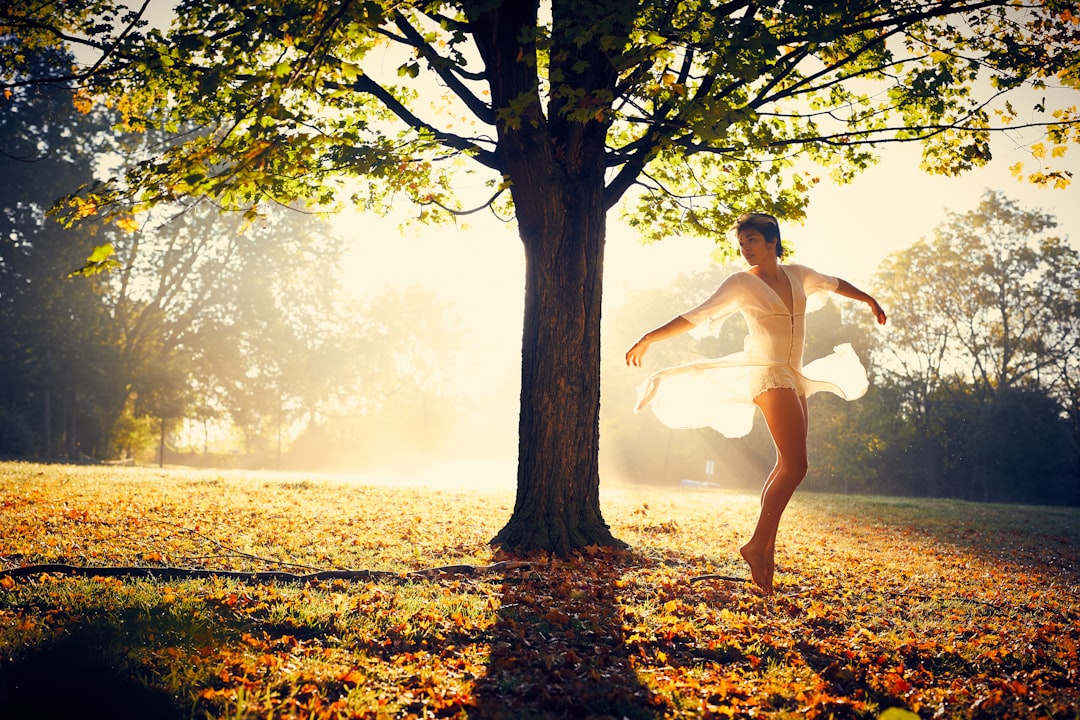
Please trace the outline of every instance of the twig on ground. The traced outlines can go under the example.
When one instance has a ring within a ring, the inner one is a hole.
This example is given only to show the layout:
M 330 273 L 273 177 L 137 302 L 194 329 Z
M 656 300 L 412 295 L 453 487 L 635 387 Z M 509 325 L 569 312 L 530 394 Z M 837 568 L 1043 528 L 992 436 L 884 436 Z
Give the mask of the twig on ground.
M 166 521 L 143 517 L 142 519 L 146 522 L 163 525 L 195 535 L 211 543 L 224 551 L 227 556 L 245 558 L 259 562 L 281 566 L 307 570 L 314 572 L 326 572 L 322 568 L 296 563 L 265 558 L 233 548 L 199 531 Z
M 749 578 L 726 575 L 714 574 L 707 574 L 703 575 L 691 577 L 689 581 L 692 584 L 705 581 L 714 580 L 719 580 L 742 583 L 750 582 Z

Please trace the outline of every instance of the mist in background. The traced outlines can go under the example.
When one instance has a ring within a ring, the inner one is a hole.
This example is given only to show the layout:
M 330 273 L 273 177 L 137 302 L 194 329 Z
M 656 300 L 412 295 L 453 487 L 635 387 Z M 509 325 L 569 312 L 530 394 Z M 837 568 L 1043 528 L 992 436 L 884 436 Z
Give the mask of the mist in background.
M 120 136 L 108 107 L 75 114 L 71 95 L 53 87 L 26 86 L 0 106 L 0 197 L 0 457 L 318 472 L 445 487 L 515 487 L 524 287 L 523 255 L 514 224 L 488 214 L 462 218 L 456 226 L 426 226 L 411 220 L 412 208 L 398 208 L 386 218 L 352 211 L 325 216 L 300 208 L 269 208 L 255 220 L 180 200 L 119 224 L 100 225 L 91 218 L 65 229 L 47 212 L 54 202 L 108 169 L 154 158 L 165 138 L 159 135 Z M 976 500 L 1080 503 L 1080 318 L 1075 290 L 1080 284 L 1075 235 L 1080 207 L 1069 195 L 1017 185 L 1007 174 L 1008 146 L 1000 164 L 958 180 L 925 177 L 907 150 L 846 188 L 819 184 L 806 225 L 784 224 L 784 236 L 797 261 L 846 278 L 878 295 L 893 319 L 884 331 L 872 327 L 864 308 L 836 302 L 807 319 L 807 361 L 849 341 L 872 371 L 871 390 L 855 404 L 811 397 L 811 470 L 804 487 L 817 490 L 953 496 Z M 624 352 L 643 332 L 698 304 L 736 267 L 718 263 L 715 250 L 726 238 L 674 238 L 645 247 L 612 216 L 606 252 L 602 344 L 601 482 L 674 485 L 688 481 L 726 488 L 758 488 L 774 461 L 773 446 L 761 421 L 747 438 L 728 440 L 709 430 L 669 430 L 648 413 L 632 413 L 637 387 L 652 369 L 740 350 L 744 328 L 733 318 L 717 339 L 676 338 L 651 349 L 645 369 L 625 367 Z M 72 275 L 105 245 L 115 249 L 114 263 L 104 271 Z M 930 368 L 923 349 L 939 339 L 948 363 Z M 960 336 L 950 313 L 966 303 L 970 337 Z M 1031 320 L 1020 335 L 1010 336 L 1000 318 L 1022 316 Z M 45 54 L 42 69 L 66 61 Z M 984 182 L 1009 191 L 986 193 Z

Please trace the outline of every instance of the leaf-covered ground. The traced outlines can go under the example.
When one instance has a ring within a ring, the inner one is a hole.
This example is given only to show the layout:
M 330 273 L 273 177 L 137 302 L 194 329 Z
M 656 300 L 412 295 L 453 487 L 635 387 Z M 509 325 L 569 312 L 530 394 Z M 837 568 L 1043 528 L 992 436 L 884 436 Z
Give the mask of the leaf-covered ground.
M 798 494 L 781 528 L 777 596 L 760 598 L 745 581 L 691 579 L 705 574 L 745 577 L 735 549 L 747 535 L 756 513 L 756 497 L 728 492 L 621 488 L 603 490 L 604 516 L 632 551 L 591 551 L 569 560 L 531 558 L 529 567 L 478 576 L 416 579 L 389 577 L 378 582 L 254 583 L 216 578 L 168 581 L 45 574 L 0 578 L 0 717 L 78 717 L 90 706 L 116 717 L 194 718 L 599 717 L 874 718 L 894 707 L 928 718 L 1080 718 L 1080 510 Z M 242 570 L 368 569 L 403 572 L 451 564 L 485 565 L 501 559 L 485 544 L 510 514 L 513 490 L 464 492 L 363 484 L 322 477 L 0 463 L 0 570 L 45 563 L 102 566 L 174 566 Z

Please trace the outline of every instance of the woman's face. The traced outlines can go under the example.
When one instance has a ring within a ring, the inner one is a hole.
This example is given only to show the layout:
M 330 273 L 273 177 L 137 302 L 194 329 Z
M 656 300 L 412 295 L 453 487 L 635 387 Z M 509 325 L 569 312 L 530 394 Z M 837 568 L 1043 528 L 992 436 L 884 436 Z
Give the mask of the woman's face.
M 770 258 L 775 260 L 775 242 L 768 242 L 759 230 L 751 228 L 747 228 L 738 233 L 738 240 L 743 258 L 752 266 L 756 266 L 763 262 L 768 262 Z

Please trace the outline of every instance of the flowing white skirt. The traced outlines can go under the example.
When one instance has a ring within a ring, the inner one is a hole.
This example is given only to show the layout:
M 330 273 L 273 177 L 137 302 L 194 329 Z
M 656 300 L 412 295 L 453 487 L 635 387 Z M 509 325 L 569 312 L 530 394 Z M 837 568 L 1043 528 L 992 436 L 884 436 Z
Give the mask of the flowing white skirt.
M 639 388 L 635 412 L 650 406 L 658 419 L 668 427 L 681 429 L 710 427 L 730 438 L 744 437 L 752 428 L 755 410 L 754 398 L 763 391 L 775 387 L 790 387 L 807 396 L 823 391 L 831 392 L 847 400 L 854 400 L 865 394 L 868 384 L 866 370 L 850 345 L 845 343 L 834 348 L 833 353 L 805 365 L 801 373 L 790 366 L 750 358 L 744 351 L 716 359 L 702 360 L 660 370 L 649 377 Z

